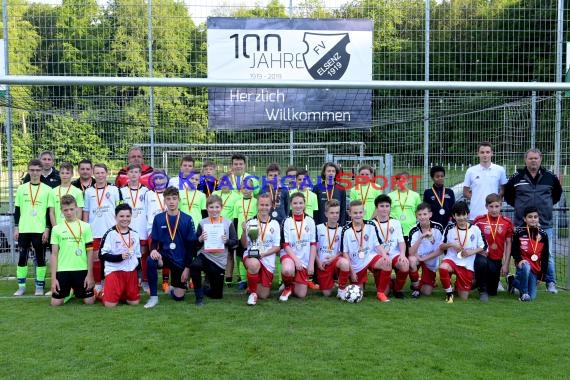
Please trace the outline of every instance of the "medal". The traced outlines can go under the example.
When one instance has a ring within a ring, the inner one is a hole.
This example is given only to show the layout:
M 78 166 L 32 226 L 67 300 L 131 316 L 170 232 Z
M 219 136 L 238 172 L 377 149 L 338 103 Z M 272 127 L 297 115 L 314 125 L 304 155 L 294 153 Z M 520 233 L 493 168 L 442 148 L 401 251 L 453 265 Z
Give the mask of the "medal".
M 358 238 L 354 224 L 351 225 L 356 240 L 359 244 L 358 257 L 361 259 L 365 258 L 364 257 L 364 251 L 363 247 L 364 241 L 364 225 L 361 226 L 360 237 L 360 241 Z
M 193 200 L 189 201 L 189 197 L 188 195 L 189 191 L 187 187 L 186 186 L 185 193 L 188 209 L 188 213 L 191 214 L 191 210 L 193 206 L 197 191 L 198 190 L 194 190 L 193 194 L 192 199 Z
M 444 209 L 440 209 L 439 212 L 439 214 L 443 216 L 445 214 L 445 210 Z
M 132 255 L 134 251 L 132 248 L 133 243 L 135 243 L 131 240 L 131 236 L 130 229 L 128 229 L 128 236 L 126 242 L 125 239 L 123 237 L 123 233 L 120 231 L 119 226 L 116 226 L 117 232 L 118 232 L 120 236 L 122 241 L 123 241 L 124 245 L 127 249 L 127 253 L 130 255 Z
M 101 197 L 99 197 L 98 192 L 99 189 L 96 185 L 95 188 L 97 204 L 97 214 L 96 212 L 97 217 L 101 217 L 102 215 L 101 206 L 104 199 L 105 194 L 107 186 L 107 184 L 104 185 Z
M 133 214 L 134 218 L 135 217 L 139 214 L 138 210 L 135 210 L 137 205 L 139 191 L 141 187 L 141 186 L 139 183 L 138 186 L 136 190 L 135 196 L 133 198 L 133 193 L 131 188 L 129 187 L 131 186 L 128 187 L 131 198 Z
M 406 203 L 409 195 L 409 191 L 407 189 L 406 192 L 406 198 L 405 198 L 403 203 L 401 202 L 400 197 L 400 191 L 397 191 L 398 197 L 398 201 L 400 206 L 401 212 L 400 220 L 403 221 L 405 221 L 406 217 L 404 213 Z
M 133 249 L 129 249 L 128 252 L 131 257 L 134 253 L 134 250 Z
M 273 218 L 276 218 L 278 215 L 277 211 L 273 211 L 271 215 L 272 215 Z
M 101 209 L 97 209 L 96 214 L 97 217 L 101 217 L 103 213 Z
M 496 250 L 498 247 L 499 246 L 495 243 L 494 242 L 491 246 L 491 249 Z
M 496 242 L 496 236 L 501 217 L 500 215 L 498 216 L 497 221 L 495 225 L 495 228 L 493 228 L 493 226 L 489 217 L 489 214 L 487 214 L 486 219 L 487 217 L 487 221 L 490 227 L 490 230 L 493 242 L 490 248 L 494 250 L 496 250 L 498 248 L 498 244 Z
M 462 254 L 463 249 L 465 249 L 465 244 L 467 241 L 467 237 L 469 233 L 468 231 L 468 227 L 467 230 L 465 232 L 465 236 L 462 242 L 461 237 L 459 231 L 458 225 L 456 223 L 455 227 L 457 239 L 462 249 L 461 251 L 457 253 L 457 257 L 460 259 L 462 259 L 464 258 Z
M 172 250 L 176 249 L 176 245 L 174 242 L 177 231 L 178 226 L 180 217 L 180 211 L 177 212 L 177 213 L 175 225 L 173 229 L 171 227 L 168 214 L 165 215 L 166 222 L 169 234 L 170 237 L 172 241 L 169 245 L 169 248 Z
M 443 216 L 445 213 L 444 207 L 445 197 L 445 187 L 442 188 L 442 196 L 441 198 L 439 197 L 435 187 L 433 186 L 432 185 L 432 190 L 435 196 L 437 201 L 441 208 L 439 211 L 439 214 Z
M 535 263 L 538 259 L 537 250 L 540 237 L 540 234 L 537 230 L 537 239 L 533 240 L 529 226 L 527 225 L 526 227 L 529 241 L 532 251 L 531 260 Z
M 77 256 L 81 256 L 83 252 L 82 251 L 80 248 L 77 248 L 75 252 L 75 253 Z
M 406 219 L 406 215 L 405 214 L 401 214 L 400 216 L 400 220 L 403 221 L 407 220 Z
M 327 232 L 327 236 L 328 248 L 326 251 L 326 253 L 329 257 L 332 256 L 333 252 L 333 247 L 336 240 L 336 238 L 338 230 L 338 224 L 335 228 L 335 231 L 332 239 L 331 241 L 330 234 L 330 229 L 328 226 L 328 224 L 325 224 L 325 225 Z
M 32 185 L 30 181 L 29 186 L 29 191 L 30 201 L 32 209 L 29 214 L 33 217 L 35 217 L 37 214 L 35 207 L 36 202 L 39 192 L 40 192 L 41 182 L 38 185 L 37 190 L 35 196 L 32 197 Z
M 364 250 L 359 250 L 358 252 L 358 256 L 360 259 L 364 259 L 365 255 Z
M 384 233 L 384 231 L 382 227 L 383 222 L 380 222 L 378 219 L 378 223 L 381 235 L 382 235 L 382 239 L 384 243 L 383 245 L 386 250 L 388 251 L 389 249 L 390 243 L 389 245 L 390 237 L 390 219 L 388 219 L 386 229 L 386 233 Z
M 78 236 L 76 236 L 73 230 L 66 220 L 64 221 L 65 223 L 67 228 L 73 237 L 74 241 L 76 242 L 78 246 L 76 250 L 75 249 L 75 254 L 80 257 L 83 253 L 83 251 L 80 247 L 82 235 L 82 229 L 81 224 L 78 220 L 77 223 L 79 227 L 79 232 Z
M 534 254 L 531 256 L 531 260 L 535 262 L 538 260 L 538 255 Z
M 30 213 L 31 216 L 34 217 L 38 214 L 37 213 L 35 209 L 32 209 Z
M 295 249 L 298 251 L 302 249 L 303 247 L 303 243 L 301 241 L 297 241 L 295 244 Z
M 302 214 L 301 224 L 299 229 L 297 229 L 297 222 L 293 217 L 293 222 L 294 224 L 297 241 L 295 244 L 296 249 L 299 250 L 303 247 L 302 241 L 301 240 L 304 222 L 304 214 Z
M 457 253 L 457 257 L 460 259 L 463 259 L 462 251 L 461 251 Z

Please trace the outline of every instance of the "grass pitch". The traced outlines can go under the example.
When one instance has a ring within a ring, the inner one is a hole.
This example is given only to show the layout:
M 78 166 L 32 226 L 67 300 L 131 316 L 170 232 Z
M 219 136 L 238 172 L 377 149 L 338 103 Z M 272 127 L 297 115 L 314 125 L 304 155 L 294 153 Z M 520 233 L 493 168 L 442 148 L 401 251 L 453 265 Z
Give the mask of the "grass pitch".
M 99 304 L 87 307 L 75 299 L 61 308 L 49 307 L 49 297 L 10 297 L 16 287 L 15 281 L 0 281 L 0 335 L 3 341 L 0 362 L 0 379 L 89 379 L 93 378 L 148 379 L 382 379 L 446 379 L 455 378 L 478 379 L 560 379 L 570 372 L 570 363 L 567 359 L 569 343 L 570 293 L 547 294 L 542 284 L 536 302 L 524 303 L 502 292 L 485 304 L 479 302 L 475 291 L 467 302 L 456 300 L 454 304 L 444 304 L 441 289 L 432 296 L 419 299 L 394 300 L 387 304 L 378 303 L 370 289 L 361 304 L 347 304 L 333 298 L 326 299 L 313 291 L 306 300 L 292 299 L 286 303 L 279 303 L 276 291 L 271 299 L 260 301 L 256 307 L 247 307 L 245 294 L 235 289 L 227 289 L 223 300 L 207 300 L 203 308 L 194 307 L 194 295 L 188 292 L 186 301 L 177 304 L 162 294 L 157 308 L 146 310 L 142 307 L 148 296 L 143 295 L 139 307 L 123 305 L 108 311 Z M 30 280 L 28 294 L 34 286 Z

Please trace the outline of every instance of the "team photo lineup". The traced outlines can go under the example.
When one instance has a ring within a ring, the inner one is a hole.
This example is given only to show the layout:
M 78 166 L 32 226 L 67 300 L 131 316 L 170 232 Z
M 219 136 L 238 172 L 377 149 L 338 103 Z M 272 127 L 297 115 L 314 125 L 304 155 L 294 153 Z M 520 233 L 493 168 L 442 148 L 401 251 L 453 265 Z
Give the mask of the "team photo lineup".
M 374 183 L 374 167 L 364 164 L 357 169 L 357 175 L 371 180 L 348 188 L 337 183 L 342 170 L 333 162 L 323 163 L 319 181 L 311 181 L 307 170 L 291 166 L 283 170 L 277 162 L 267 166 L 262 180 L 247 173 L 247 156 L 237 153 L 230 156 L 228 173 L 217 173 L 216 161 L 206 160 L 197 168 L 193 156 L 182 156 L 178 173 L 170 178 L 165 171 L 145 164 L 142 148 L 134 146 L 128 151 L 128 165 L 120 170 L 112 184 L 107 166 L 85 159 L 75 164 L 65 162 L 56 167 L 54 154 L 46 150 L 28 162 L 27 172 L 15 194 L 14 239 L 18 242 L 17 287 L 14 296 L 26 295 L 29 251 L 35 252 L 35 296 L 50 295 L 53 307 L 65 304 L 72 296 L 90 305 L 99 300 L 108 308 L 120 304 L 139 305 L 141 292 L 149 295 L 143 308 L 154 308 L 159 302 L 159 288 L 174 301 L 183 301 L 189 289 L 196 306 L 203 306 L 206 298 L 222 299 L 225 288 L 234 286 L 244 292 L 244 300 L 249 306 L 271 297 L 277 287 L 279 301 L 286 302 L 292 297 L 305 298 L 310 290 L 352 303 L 361 302 L 371 273 L 378 302 L 430 296 L 439 283 L 444 292 L 446 303 L 467 299 L 472 291 L 485 303 L 502 289 L 501 277 L 506 277 L 507 291 L 523 303 L 536 299 L 540 282 L 545 284 L 547 292 L 557 294 L 553 240 L 553 207 L 563 195 L 560 180 L 541 165 L 542 155 L 539 149 L 529 149 L 524 156 L 524 164 L 509 179 L 503 167 L 492 162 L 493 150 L 489 142 L 477 144 L 479 163 L 466 169 L 462 194 L 471 202 L 456 201 L 454 192 L 445 184 L 446 168 L 437 165 L 430 168 L 431 186 L 421 193 L 410 187 L 410 173 L 398 172 L 395 185 L 383 191 Z M 503 201 L 514 208 L 514 219 L 502 215 Z M 50 252 L 50 279 L 46 287 L 46 253 Z M 283 177 L 292 178 L 291 186 L 283 186 Z

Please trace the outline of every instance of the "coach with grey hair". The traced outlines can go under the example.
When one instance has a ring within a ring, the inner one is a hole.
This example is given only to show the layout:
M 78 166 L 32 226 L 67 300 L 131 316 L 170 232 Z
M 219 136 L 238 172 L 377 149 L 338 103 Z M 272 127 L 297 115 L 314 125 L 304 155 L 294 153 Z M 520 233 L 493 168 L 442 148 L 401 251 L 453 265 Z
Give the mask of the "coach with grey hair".
M 141 176 L 139 182 L 146 187 L 151 188 L 149 182 L 150 177 L 154 170 L 152 167 L 144 163 L 144 157 L 142 149 L 140 146 L 134 146 L 129 149 L 127 159 L 129 164 L 127 165 L 136 164 L 141 166 Z M 115 181 L 115 184 L 120 188 L 126 186 L 128 182 L 127 171 L 128 165 L 119 171 Z
M 523 225 L 524 209 L 529 206 L 534 206 L 538 209 L 540 226 L 548 235 L 550 251 L 548 268 L 545 279 L 548 292 L 553 293 L 557 293 L 555 271 L 555 256 L 553 252 L 553 205 L 559 202 L 562 194 L 562 187 L 560 182 L 553 172 L 547 170 L 541 166 L 542 156 L 541 151 L 535 148 L 530 148 L 525 154 L 525 167 L 516 171 L 506 184 L 504 194 L 505 201 L 515 209 L 514 222 L 516 227 Z

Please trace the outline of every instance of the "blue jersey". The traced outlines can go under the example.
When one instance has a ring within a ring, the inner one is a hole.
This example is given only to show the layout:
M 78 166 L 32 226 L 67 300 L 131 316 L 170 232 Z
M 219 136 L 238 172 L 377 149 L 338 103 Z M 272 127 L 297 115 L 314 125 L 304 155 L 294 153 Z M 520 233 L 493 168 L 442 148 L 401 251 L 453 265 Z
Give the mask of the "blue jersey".
M 189 267 L 195 254 L 195 242 L 196 238 L 193 221 L 191 217 L 185 213 L 179 212 L 179 221 L 175 230 L 177 216 L 173 216 L 167 215 L 167 212 L 163 212 L 155 216 L 152 227 L 152 249 L 157 249 L 161 255 L 166 257 L 175 265 L 180 268 Z M 170 233 L 175 234 L 172 240 Z M 167 216 L 169 224 L 167 224 Z M 170 232 L 168 226 L 168 225 L 170 225 Z

